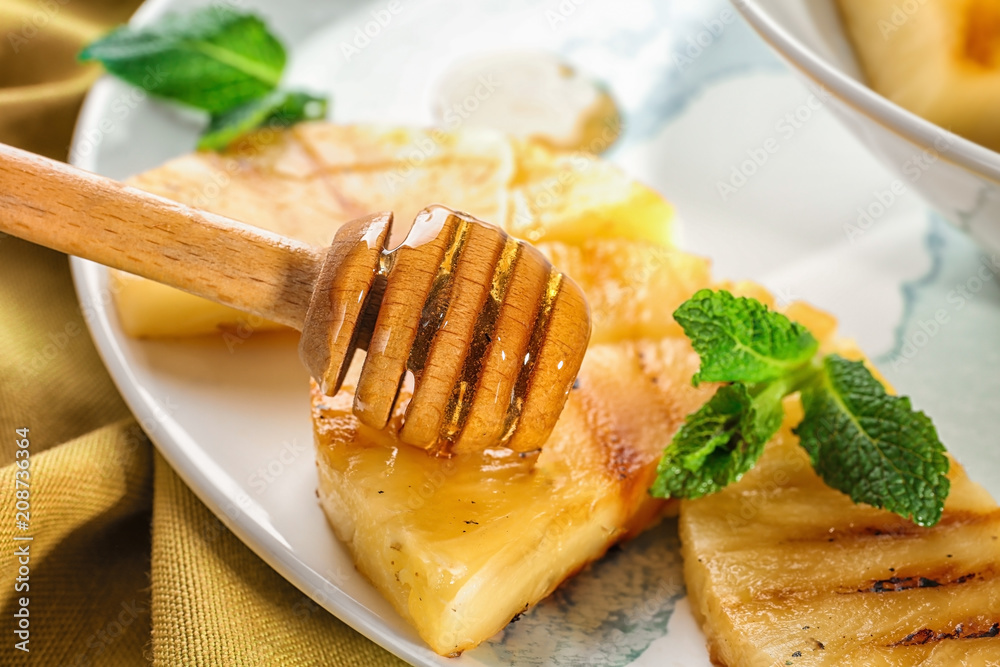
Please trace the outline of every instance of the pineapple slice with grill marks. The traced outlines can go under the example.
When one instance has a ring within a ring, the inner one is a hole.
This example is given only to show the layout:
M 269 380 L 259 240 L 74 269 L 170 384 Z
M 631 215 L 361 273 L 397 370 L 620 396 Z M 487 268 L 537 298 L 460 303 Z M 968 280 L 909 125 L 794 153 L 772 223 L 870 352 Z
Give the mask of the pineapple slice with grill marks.
M 352 386 L 350 377 L 337 397 L 324 397 L 313 387 L 313 413 L 321 504 L 336 534 L 352 553 L 357 567 L 413 626 L 435 651 L 449 656 L 473 648 L 552 591 L 568 577 L 602 555 L 612 544 L 642 532 L 666 507 L 647 493 L 662 451 L 685 417 L 705 403 L 718 385 L 690 385 L 700 360 L 671 316 L 674 308 L 698 289 L 712 285 L 707 261 L 673 249 L 628 239 L 597 239 L 573 245 L 551 240 L 539 248 L 582 287 L 594 311 L 595 331 L 577 381 L 553 433 L 540 453 L 524 456 L 502 451 L 456 455 L 453 459 L 438 459 L 399 443 L 395 437 L 408 398 L 405 386 L 389 429 L 379 433 L 361 426 L 351 413 Z M 830 318 L 803 305 L 791 309 L 822 338 L 833 332 Z M 738 294 L 773 300 L 762 288 L 749 282 L 725 286 Z
M 467 129 L 457 132 L 314 122 L 297 125 L 284 131 L 261 130 L 222 153 L 202 151 L 182 156 L 128 180 L 137 188 L 244 222 L 320 247 L 328 246 L 341 224 L 376 211 L 391 210 L 396 214 L 394 241 L 399 242 L 418 211 L 430 203 L 443 202 L 487 220 L 503 221 L 507 215 L 507 185 L 514 171 L 513 154 L 509 139 L 492 131 Z M 276 329 L 278 325 L 155 282 L 114 270 L 112 289 L 122 327 L 130 336 L 151 338 L 189 336 L 235 331 L 242 338 L 250 331 Z
M 329 244 L 339 226 L 352 219 L 378 210 L 394 210 L 396 222 L 390 247 L 400 242 L 417 212 L 429 203 L 441 203 L 503 226 L 516 237 L 561 242 L 624 236 L 639 242 L 668 243 L 671 231 L 672 208 L 652 190 L 634 181 L 618 168 L 586 153 L 566 153 L 483 129 L 451 130 L 303 123 L 283 131 L 261 130 L 222 153 L 204 151 L 185 155 L 128 180 L 132 186 L 321 247 Z M 123 329 L 134 337 L 171 337 L 235 331 L 243 337 L 247 331 L 280 328 L 275 324 L 142 278 L 113 270 L 112 290 Z
M 1000 508 L 954 461 L 950 471 L 951 491 L 940 524 L 924 529 L 890 512 L 852 503 L 848 497 L 826 486 L 813 470 L 790 428 L 802 416 L 797 400 L 788 399 L 786 424 L 768 447 L 758 466 L 718 494 L 681 503 L 680 528 L 686 582 L 693 608 L 705 630 L 713 660 L 729 667 L 833 665 L 999 665 L 1000 653 Z
M 670 337 L 657 341 L 629 341 L 590 347 L 577 383 L 550 438 L 540 453 L 524 456 L 508 451 L 489 451 L 439 459 L 396 441 L 392 431 L 376 432 L 361 426 L 351 413 L 351 386 L 334 397 L 324 397 L 313 387 L 313 420 L 317 446 L 320 499 L 332 527 L 354 556 L 357 566 L 438 654 L 452 655 L 474 647 L 503 628 L 513 616 L 533 605 L 587 563 L 600 557 L 611 545 L 644 529 L 662 511 L 664 503 L 646 494 L 664 445 L 685 416 L 709 399 L 713 386 L 692 387 L 690 381 L 699 360 L 684 338 Z M 394 419 L 398 420 L 407 400 L 405 392 Z
M 710 263 L 706 259 L 669 247 L 634 240 L 591 238 L 577 245 L 561 243 L 541 243 L 536 246 L 553 264 L 572 277 L 585 293 L 591 309 L 593 343 L 611 342 L 626 339 L 655 338 L 684 335 L 681 328 L 673 319 L 673 313 L 691 294 L 711 282 Z

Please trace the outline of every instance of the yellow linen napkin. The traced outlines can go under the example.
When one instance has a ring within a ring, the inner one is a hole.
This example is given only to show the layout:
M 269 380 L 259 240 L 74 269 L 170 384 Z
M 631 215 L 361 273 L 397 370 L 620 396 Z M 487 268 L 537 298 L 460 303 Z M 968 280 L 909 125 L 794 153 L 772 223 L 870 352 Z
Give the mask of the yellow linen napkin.
M 402 663 L 317 606 L 260 560 L 215 518 L 153 450 L 108 377 L 87 333 L 71 284 L 66 256 L 0 235 L 0 546 L 1 666 L 6 665 L 246 665 L 397 665 Z M 64 159 L 81 97 L 98 72 L 73 62 L 78 46 L 129 15 L 136 0 L 1 0 L 0 11 L 0 141 Z M 15 648 L 26 637 L 28 653 Z M 27 474 L 17 463 L 27 457 Z M 28 626 L 21 638 L 11 631 Z M 25 439 L 16 430 L 28 429 Z

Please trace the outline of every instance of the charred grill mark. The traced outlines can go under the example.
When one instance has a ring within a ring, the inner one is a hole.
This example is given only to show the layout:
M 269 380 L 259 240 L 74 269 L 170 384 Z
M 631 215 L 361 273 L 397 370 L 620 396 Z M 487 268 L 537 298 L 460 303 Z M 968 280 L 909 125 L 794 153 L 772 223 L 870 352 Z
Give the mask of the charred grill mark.
M 946 509 L 939 523 L 931 528 L 920 527 L 905 519 L 887 513 L 877 518 L 868 517 L 857 519 L 848 525 L 817 527 L 817 532 L 810 532 L 787 538 L 787 543 L 829 542 L 838 542 L 848 545 L 852 542 L 865 542 L 871 540 L 922 540 L 932 533 L 945 533 L 967 527 L 984 526 L 1000 524 L 1000 509 L 983 512 L 952 510 Z
M 877 593 L 901 591 L 916 588 L 932 588 L 942 586 L 940 582 L 924 577 L 892 577 L 887 579 L 879 580 L 874 581 L 871 587 L 864 589 L 858 589 L 858 592 L 873 592 Z
M 992 567 L 987 567 L 977 572 L 968 572 L 960 574 L 947 567 L 941 567 L 918 574 L 910 575 L 897 575 L 884 579 L 873 580 L 855 590 L 845 591 L 847 593 L 882 593 L 897 592 L 915 589 L 960 585 L 975 581 L 986 581 L 994 578 L 997 574 Z
M 956 639 L 973 639 L 994 638 L 1000 635 L 1000 622 L 995 622 L 988 627 L 983 623 L 973 622 L 968 624 L 960 623 L 950 632 L 936 632 L 929 628 L 924 628 L 908 635 L 901 640 L 889 645 L 893 647 L 924 645 L 933 642 Z
M 297 131 L 293 131 L 285 133 L 291 142 L 299 147 L 302 151 L 313 170 L 305 177 L 297 180 L 309 180 L 317 177 L 323 187 L 337 202 L 348 219 L 362 216 L 370 212 L 366 210 L 355 201 L 348 197 L 330 176 L 330 173 L 336 173 L 341 170 L 326 167 L 322 158 L 312 143 L 304 140 Z
M 607 434 L 604 448 L 608 454 L 605 464 L 607 473 L 622 485 L 623 494 L 630 496 L 637 492 L 644 492 L 652 483 L 655 472 L 655 463 L 661 456 L 663 443 L 658 441 L 654 444 L 644 440 L 639 432 L 620 420 L 608 419 L 611 428 L 594 431 Z M 675 411 L 659 400 L 649 408 L 662 414 L 649 416 L 652 421 L 678 424 L 684 417 L 675 417 Z M 641 348 L 637 346 L 633 360 L 641 376 L 648 378 L 655 376 L 655 372 L 650 368 Z
M 622 425 L 601 401 L 602 392 L 598 389 L 594 391 L 595 383 L 584 382 L 576 397 L 581 409 L 588 432 L 600 445 L 600 449 L 604 455 L 602 466 L 603 472 L 608 479 L 613 480 L 622 488 L 622 494 L 627 494 L 637 482 L 634 471 L 642 465 L 642 459 L 636 448 L 634 438 L 627 432 L 622 432 Z
M 859 525 L 854 527 L 837 530 L 838 537 L 880 537 L 899 538 L 922 537 L 927 534 L 928 529 L 901 518 L 889 516 L 885 522 L 878 524 Z M 954 510 L 945 512 L 940 521 L 932 530 L 938 531 L 965 526 L 980 525 L 1000 520 L 1000 509 L 989 512 L 978 512 Z

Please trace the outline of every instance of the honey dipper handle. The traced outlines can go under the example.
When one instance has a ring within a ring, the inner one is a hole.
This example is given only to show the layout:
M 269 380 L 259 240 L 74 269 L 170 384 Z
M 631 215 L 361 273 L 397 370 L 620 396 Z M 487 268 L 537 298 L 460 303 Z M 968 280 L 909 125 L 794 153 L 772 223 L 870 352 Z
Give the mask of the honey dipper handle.
M 227 218 L 182 205 L 74 167 L 0 143 L 0 231 L 69 254 L 142 276 L 301 330 L 322 261 L 321 251 L 302 243 Z

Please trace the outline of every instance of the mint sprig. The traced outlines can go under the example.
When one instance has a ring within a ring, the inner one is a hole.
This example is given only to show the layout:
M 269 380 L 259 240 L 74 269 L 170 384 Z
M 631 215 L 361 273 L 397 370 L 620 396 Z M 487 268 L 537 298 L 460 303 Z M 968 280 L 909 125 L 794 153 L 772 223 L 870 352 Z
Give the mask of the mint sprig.
M 783 397 L 800 391 L 805 415 L 795 430 L 815 469 L 828 485 L 849 495 L 852 500 L 887 509 L 926 527 L 939 522 L 949 489 L 947 456 L 929 417 L 912 409 L 909 399 L 889 395 L 862 362 L 852 362 L 834 354 L 819 358 L 817 340 L 803 327 L 751 298 L 737 298 L 725 291 L 700 290 L 674 313 L 701 359 L 701 367 L 692 380 L 724 382 L 709 402 L 687 418 L 662 456 L 650 493 L 658 497 L 697 498 L 717 491 L 738 480 L 753 467 L 784 419 Z
M 924 413 L 913 410 L 908 398 L 889 395 L 862 363 L 847 360 L 837 355 L 829 355 L 823 361 L 822 372 L 801 392 L 805 417 L 795 431 L 818 473 L 828 485 L 846 493 L 856 502 L 863 502 L 890 510 L 924 526 L 939 522 L 950 485 L 947 475 L 949 463 L 932 422 Z
M 734 297 L 730 292 L 704 289 L 697 292 L 674 312 L 674 318 L 681 325 L 701 359 L 701 366 L 693 381 L 696 386 L 701 382 L 759 382 L 780 377 L 812 359 L 819 344 L 806 328 L 773 311 L 755 299 Z
M 320 99 L 306 93 L 277 90 L 287 61 L 286 49 L 259 17 L 223 6 L 208 6 L 186 13 L 169 13 L 152 25 L 141 27 L 121 26 L 86 46 L 79 55 L 81 61 L 100 61 L 107 71 L 153 96 L 177 102 L 212 114 L 202 143 L 213 148 L 222 148 L 261 124 L 273 120 L 276 111 L 284 106 L 289 123 L 314 118 L 314 114 L 305 113 L 305 104 L 295 104 L 305 98 Z
M 207 128 L 198 142 L 198 149 L 221 149 L 260 126 L 265 125 L 280 127 L 288 126 L 303 121 L 323 118 L 326 114 L 327 102 L 325 98 L 315 96 L 307 93 L 277 90 L 260 99 L 251 101 L 220 114 L 213 115 Z
M 654 496 L 696 498 L 716 492 L 738 479 L 753 467 L 763 452 L 765 444 L 780 426 L 782 419 L 780 396 L 776 402 L 773 395 L 752 397 L 750 388 L 744 382 L 721 386 L 711 399 L 698 411 L 688 416 L 658 465 L 658 473 L 651 490 Z

